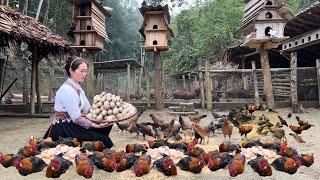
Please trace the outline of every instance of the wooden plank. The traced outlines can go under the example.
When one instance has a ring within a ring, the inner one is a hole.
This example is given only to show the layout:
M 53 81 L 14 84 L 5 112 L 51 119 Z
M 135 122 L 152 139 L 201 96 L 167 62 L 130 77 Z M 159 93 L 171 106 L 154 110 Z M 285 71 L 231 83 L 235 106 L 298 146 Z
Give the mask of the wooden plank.
M 320 106 L 320 59 L 317 59 L 316 62 L 317 74 L 318 88 L 318 95 L 319 101 L 318 99 L 319 103 L 319 108 Z
M 290 66 L 292 70 L 291 71 L 291 92 L 292 108 L 294 113 L 298 113 L 299 111 L 298 97 L 297 88 L 297 69 L 296 71 L 297 63 L 297 52 L 293 52 L 292 51 L 291 56 Z
M 291 38 L 287 40 L 282 43 L 282 51 L 280 52 L 288 52 L 293 51 L 307 47 L 311 46 L 312 45 L 319 44 L 320 40 L 320 28 L 310 31 L 304 33 Z

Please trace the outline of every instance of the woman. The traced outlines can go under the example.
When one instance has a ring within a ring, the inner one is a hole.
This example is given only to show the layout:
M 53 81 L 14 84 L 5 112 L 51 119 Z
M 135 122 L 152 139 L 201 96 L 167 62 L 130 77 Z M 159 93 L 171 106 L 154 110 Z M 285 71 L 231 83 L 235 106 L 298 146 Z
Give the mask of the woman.
M 66 62 L 65 69 L 69 78 L 68 78 L 64 84 L 60 86 L 60 87 L 56 93 L 55 102 L 54 106 L 55 114 L 51 117 L 52 123 L 45 135 L 44 138 L 51 137 L 54 141 L 61 137 L 65 138 L 68 137 L 72 137 L 76 138 L 80 141 L 90 141 L 99 140 L 103 142 L 106 148 L 110 148 L 114 145 L 109 137 L 109 134 L 112 128 L 112 125 L 104 121 L 100 124 L 93 123 L 88 119 L 84 117 L 89 111 L 91 106 L 85 94 L 80 85 L 80 83 L 84 82 L 86 78 L 88 70 L 88 63 L 85 59 L 78 57 L 74 57 Z

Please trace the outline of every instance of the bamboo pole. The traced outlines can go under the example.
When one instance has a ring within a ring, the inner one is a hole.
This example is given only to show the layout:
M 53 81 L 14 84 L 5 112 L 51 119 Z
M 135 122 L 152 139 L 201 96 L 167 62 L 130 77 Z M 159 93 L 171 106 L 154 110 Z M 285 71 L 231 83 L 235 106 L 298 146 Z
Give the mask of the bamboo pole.
M 127 67 L 127 78 L 126 82 L 127 80 L 126 91 L 126 99 L 129 100 L 130 100 L 130 65 L 128 62 Z
M 317 73 L 318 87 L 318 91 L 319 105 L 320 107 L 320 59 L 317 59 L 316 61 Z
M 155 51 L 153 57 L 155 64 L 155 74 L 156 74 L 154 79 L 154 83 L 155 99 L 155 108 L 156 110 L 160 110 L 163 109 L 163 74 L 163 70 L 161 58 L 160 53 L 159 51 Z
M 210 61 L 211 60 L 207 59 L 205 61 L 205 81 L 206 97 L 207 109 L 208 111 L 212 110 L 212 81 L 210 77 Z
M 205 107 L 205 102 L 204 89 L 203 78 L 203 74 L 201 70 L 200 72 L 201 68 L 202 70 L 201 61 L 198 61 L 198 65 L 199 77 L 199 82 L 200 94 L 201 104 L 201 108 L 204 109 Z
M 32 46 L 32 57 L 31 55 L 32 61 L 32 65 L 31 82 L 31 89 L 30 106 L 30 111 L 31 115 L 34 115 L 35 113 L 35 99 L 36 83 L 36 77 L 37 73 L 36 75 L 37 57 L 37 46 Z
M 268 53 L 268 50 L 264 49 L 261 49 L 260 52 L 260 57 L 262 69 L 264 82 L 264 92 L 266 96 L 267 104 L 269 109 L 274 109 L 275 107 L 273 90 L 272 85 L 270 69 Z
M 255 96 L 256 105 L 260 105 L 259 94 L 258 84 L 257 77 L 256 67 L 256 63 L 255 61 L 251 61 L 252 67 L 252 72 L 254 84 L 254 88 Z

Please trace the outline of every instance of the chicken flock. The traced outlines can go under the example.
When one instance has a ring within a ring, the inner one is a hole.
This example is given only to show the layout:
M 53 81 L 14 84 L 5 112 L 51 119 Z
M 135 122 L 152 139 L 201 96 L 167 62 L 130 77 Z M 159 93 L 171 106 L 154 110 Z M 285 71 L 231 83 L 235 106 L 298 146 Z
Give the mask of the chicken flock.
M 4 154 L 0 153 L 0 164 L 6 168 L 13 166 L 18 170 L 19 174 L 25 176 L 29 174 L 43 171 L 46 167 L 45 173 L 46 177 L 55 178 L 59 177 L 68 170 L 70 166 L 75 166 L 76 173 L 86 178 L 92 178 L 95 167 L 108 172 L 121 172 L 127 170 L 132 170 L 138 178 L 149 173 L 152 168 L 156 168 L 166 176 L 170 176 L 177 175 L 177 168 L 197 174 L 206 166 L 212 171 L 227 168 L 229 172 L 230 176 L 234 177 L 244 172 L 246 166 L 251 166 L 251 168 L 261 176 L 271 176 L 273 170 L 271 166 L 276 170 L 292 174 L 296 173 L 298 168 L 302 166 L 310 167 L 314 162 L 314 154 L 301 154 L 293 148 L 288 146 L 283 126 L 289 127 L 293 132 L 288 134 L 292 136 L 300 143 L 306 142 L 298 135 L 314 126 L 307 121 L 296 115 L 297 125 L 288 125 L 285 119 L 279 115 L 278 118 L 279 122 L 274 124 L 263 114 L 253 122 L 254 118 L 253 112 L 260 109 L 254 105 L 248 105 L 244 108 L 237 108 L 232 110 L 226 115 L 221 115 L 212 111 L 213 120 L 206 126 L 201 126 L 200 121 L 208 116 L 204 114 L 193 116 L 189 115 L 186 120 L 180 116 L 176 119 L 172 119 L 168 124 L 162 119 L 150 113 L 151 122 L 139 122 L 135 120 L 125 123 L 117 124 L 120 130 L 130 133 L 135 133 L 137 138 L 142 135 L 144 139 L 149 138 L 145 144 L 127 144 L 125 150 L 119 151 L 105 148 L 102 142 L 98 141 L 94 142 L 86 143 L 79 142 L 76 138 L 61 138 L 57 141 L 52 141 L 51 139 L 39 140 L 32 136 L 29 139 L 28 145 L 20 148 L 16 154 Z M 224 142 L 220 144 L 219 149 L 207 152 L 197 144 L 208 144 L 210 135 L 215 133 L 215 131 L 221 131 L 224 137 Z M 259 140 L 250 140 L 246 138 L 248 134 L 254 130 L 261 135 L 265 135 L 269 133 L 273 134 L 274 139 L 263 142 Z M 231 143 L 230 138 L 232 136 L 234 127 L 238 129 L 241 136 L 245 137 L 240 144 Z M 66 152 L 61 150 L 65 146 L 79 148 L 66 156 Z M 285 118 L 292 118 L 291 113 Z M 257 129 L 253 127 L 253 123 L 257 125 Z

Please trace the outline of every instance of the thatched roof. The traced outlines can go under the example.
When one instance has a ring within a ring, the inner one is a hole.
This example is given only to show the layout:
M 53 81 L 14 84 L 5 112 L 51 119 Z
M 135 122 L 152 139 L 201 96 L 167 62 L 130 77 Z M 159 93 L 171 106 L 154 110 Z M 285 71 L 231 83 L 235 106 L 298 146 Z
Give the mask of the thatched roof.
M 33 17 L 25 16 L 8 8 L 9 7 L 0 6 L 0 47 L 9 46 L 9 42 L 14 42 L 19 43 L 24 42 L 28 43 L 29 47 L 37 47 L 38 55 L 39 57 L 43 57 L 49 54 L 54 55 L 72 53 L 73 51 L 70 46 L 72 46 L 70 42 L 59 35 L 54 33 L 51 29 L 46 26 L 42 24 Z

